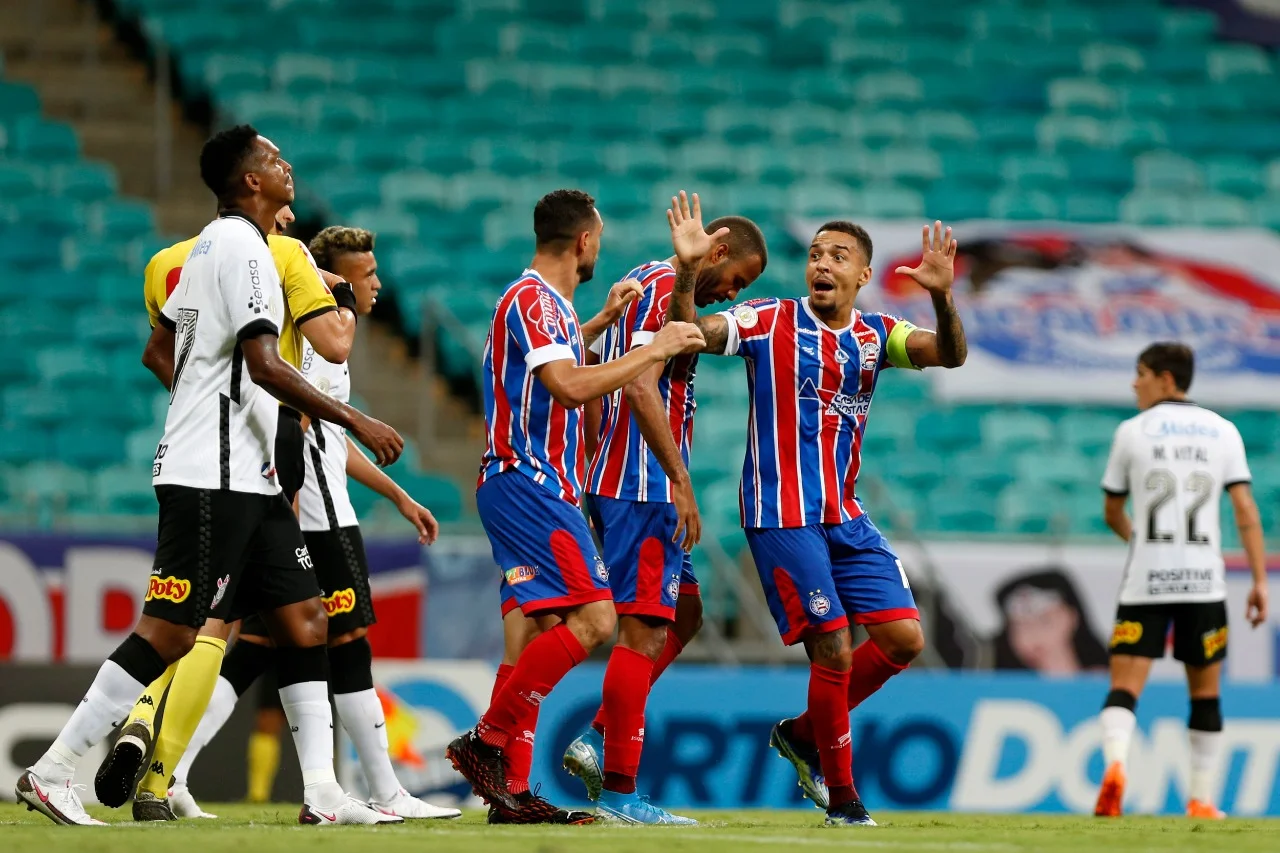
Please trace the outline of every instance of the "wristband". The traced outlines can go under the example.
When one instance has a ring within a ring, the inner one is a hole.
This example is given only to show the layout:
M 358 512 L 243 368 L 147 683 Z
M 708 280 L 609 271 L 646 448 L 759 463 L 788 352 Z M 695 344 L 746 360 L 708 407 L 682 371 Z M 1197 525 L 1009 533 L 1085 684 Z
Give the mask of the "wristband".
M 346 281 L 342 281 L 332 287 L 331 292 L 339 308 L 348 308 L 353 315 L 358 317 L 357 302 L 352 285 Z

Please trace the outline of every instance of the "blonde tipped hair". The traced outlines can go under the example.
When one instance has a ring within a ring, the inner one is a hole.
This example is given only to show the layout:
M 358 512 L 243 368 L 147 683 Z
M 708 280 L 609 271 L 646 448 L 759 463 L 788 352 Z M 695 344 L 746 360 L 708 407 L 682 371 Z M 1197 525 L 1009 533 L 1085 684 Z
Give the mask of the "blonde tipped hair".
M 375 244 L 375 235 L 366 229 L 343 226 L 329 226 L 320 231 L 310 242 L 309 249 L 320 269 L 332 271 L 336 258 L 342 254 L 372 252 Z

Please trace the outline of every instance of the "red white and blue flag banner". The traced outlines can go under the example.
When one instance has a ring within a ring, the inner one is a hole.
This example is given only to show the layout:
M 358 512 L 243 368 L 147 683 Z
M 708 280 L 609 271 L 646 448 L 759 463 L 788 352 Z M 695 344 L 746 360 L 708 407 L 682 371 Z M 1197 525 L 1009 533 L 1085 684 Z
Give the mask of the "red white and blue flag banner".
M 1153 340 L 1178 340 L 1193 346 L 1198 364 L 1192 397 L 1208 405 L 1275 408 L 1280 402 L 1280 236 L 1262 229 L 1210 230 L 1099 225 L 971 221 L 952 224 L 960 247 L 954 291 L 969 340 L 969 359 L 961 371 L 930 371 L 937 395 L 945 399 L 1132 403 L 1131 383 L 1138 353 Z M 893 273 L 899 265 L 915 266 L 920 257 L 920 223 L 864 221 L 874 243 L 874 278 L 858 299 L 859 309 L 897 314 L 929 329 L 934 323 L 929 295 L 907 277 Z M 791 233 L 806 246 L 821 221 L 794 221 Z

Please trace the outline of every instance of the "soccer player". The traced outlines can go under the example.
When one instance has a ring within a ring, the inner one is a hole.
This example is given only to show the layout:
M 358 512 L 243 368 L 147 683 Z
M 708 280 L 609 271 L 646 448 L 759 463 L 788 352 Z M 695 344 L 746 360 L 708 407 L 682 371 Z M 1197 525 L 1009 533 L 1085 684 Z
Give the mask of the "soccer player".
M 330 683 L 340 718 L 354 744 L 369 784 L 371 805 L 381 812 L 409 819 L 460 818 L 458 809 L 436 807 L 408 794 L 399 783 L 387 752 L 384 714 L 372 682 L 372 652 L 365 633 L 375 621 L 369 583 L 367 560 L 358 523 L 346 489 L 348 475 L 392 501 L 418 531 L 421 544 L 431 544 L 439 533 L 436 519 L 350 444 L 341 427 L 317 419 L 306 430 L 306 475 L 297 501 L 303 536 L 317 572 L 328 614 Z M 170 796 L 175 813 L 182 817 L 210 816 L 198 807 L 187 786 L 188 773 L 197 755 L 229 718 L 239 697 L 274 663 L 270 636 L 245 619 L 239 639 L 225 659 L 206 714 L 176 768 Z M 379 289 L 373 234 L 363 229 L 331 226 L 318 233 L 309 247 L 318 264 L 352 284 L 361 316 L 371 312 Z M 304 345 L 301 373 L 320 391 L 348 403 L 351 389 L 348 367 L 325 361 L 308 343 Z
M 1103 480 L 1105 522 L 1129 547 L 1110 645 L 1110 689 L 1100 715 L 1106 769 L 1094 812 L 1099 816 L 1120 816 L 1126 781 L 1125 762 L 1136 721 L 1134 711 L 1154 659 L 1162 658 L 1171 628 L 1173 657 L 1185 664 L 1190 697 L 1189 732 L 1191 763 L 1188 817 L 1218 819 L 1226 817 L 1216 804 L 1223 713 L 1219 702 L 1222 661 L 1226 658 L 1228 623 L 1219 506 L 1223 490 L 1227 491 L 1253 578 L 1244 617 L 1255 628 L 1267 619 L 1268 599 L 1263 532 L 1251 488 L 1251 476 L 1240 435 L 1233 423 L 1187 399 L 1194 372 L 1192 349 L 1178 342 L 1159 342 L 1147 347 L 1139 356 L 1133 388 L 1140 413 L 1117 428 Z M 1132 496 L 1132 519 L 1124 507 Z
M 531 793 L 512 794 L 505 779 L 504 750 L 519 733 L 534 730 L 536 708 L 564 675 L 613 634 L 615 620 L 607 569 L 596 551 L 580 507 L 585 458 L 581 406 L 618 389 L 669 358 L 702 345 L 702 337 L 691 324 L 669 323 L 647 345 L 601 365 L 584 366 L 584 351 L 621 314 L 622 296 L 639 290 L 634 282 L 613 288 L 605 311 L 580 326 L 571 301 L 579 285 L 593 278 L 603 224 L 591 195 L 575 190 L 558 190 L 543 197 L 534 209 L 535 253 L 531 266 L 506 289 L 496 308 L 484 354 L 485 409 L 488 444 L 482 459 L 477 494 L 478 510 L 506 582 L 524 614 L 534 618 L 541 632 L 526 645 L 476 728 L 451 742 L 445 754 L 484 800 L 517 816 Z
M 345 362 L 353 339 L 356 314 L 355 297 L 350 285 L 335 278 L 331 291 L 304 244 L 283 234 L 294 218 L 287 204 L 277 214 L 268 243 L 285 295 L 285 311 L 279 346 L 282 357 L 296 368 L 300 368 L 303 336 L 330 359 Z M 114 747 L 95 778 L 96 791 L 102 803 L 115 807 L 126 802 L 143 761 L 151 750 L 155 712 L 168 689 L 171 708 L 205 706 L 231 628 L 217 619 L 207 620 L 194 651 L 170 667 L 139 697 Z M 169 713 L 163 737 L 156 741 L 153 759 L 140 783 L 134 809 L 136 820 L 168 819 L 165 800 L 169 781 L 167 770 L 176 766 L 199 718 L 191 714 Z M 198 239 L 193 237 L 158 252 L 145 268 L 144 297 L 151 325 L 160 337 L 153 354 L 167 362 L 166 372 L 172 372 L 173 336 L 158 324 L 161 309 L 180 279 L 183 265 Z M 290 406 L 280 405 L 277 425 L 275 455 L 278 480 L 287 499 L 291 502 L 301 484 L 304 463 L 300 414 Z M 251 127 L 243 126 L 229 131 L 245 139 L 257 133 Z
M 692 639 L 701 624 L 701 600 L 689 553 L 700 537 L 700 520 L 687 467 L 693 432 L 695 354 L 682 355 L 654 368 L 603 400 L 598 446 L 588 473 L 589 508 L 609 575 L 618 621 L 619 639 L 612 651 L 604 678 L 603 703 L 591 727 L 568 746 L 563 759 L 567 771 L 580 777 L 603 813 L 642 823 L 693 823 L 637 798 L 636 779 L 644 740 L 644 711 L 650 687 Z M 733 300 L 762 273 L 768 260 L 764 236 L 754 223 L 743 217 L 725 217 L 711 222 L 707 229 L 714 234 L 725 228 L 698 274 L 693 295 L 698 306 Z M 593 346 L 593 353 L 605 362 L 648 344 L 664 324 L 675 280 L 675 257 L 638 266 L 625 277 L 642 283 L 643 293 Z
M 797 768 L 802 788 L 826 813 L 831 825 L 874 825 L 853 786 L 849 712 L 910 663 L 923 647 L 923 637 L 905 569 L 854 495 L 862 441 L 873 390 L 885 368 L 956 367 L 964 363 L 967 348 L 963 328 L 950 295 L 956 244 L 938 222 L 923 230 L 921 264 L 897 268 L 931 293 L 937 316 L 937 334 L 890 316 L 857 311 L 855 297 L 871 278 L 872 242 L 866 230 L 850 222 L 837 221 L 822 225 L 811 242 L 806 273 L 808 297 L 749 300 L 731 310 L 695 319 L 706 340 L 704 352 L 744 358 L 751 404 L 741 492 L 743 528 L 783 643 L 803 643 L 811 663 L 807 712 L 775 726 L 770 743 Z M 695 321 L 694 292 L 699 269 L 718 237 L 703 230 L 698 196 L 690 204 L 683 191 L 668 212 L 678 264 L 668 321 Z M 852 648 L 849 618 L 865 627 L 870 639 Z
M 171 390 L 170 406 L 152 470 L 160 507 L 156 555 L 142 616 L 133 632 L 101 667 L 87 694 L 49 749 L 16 783 L 18 797 L 60 825 L 101 825 L 86 814 L 71 782 L 78 760 L 122 719 L 143 687 L 191 650 L 206 619 L 228 620 L 250 611 L 266 611 L 279 648 L 281 688 L 303 768 L 305 791 L 300 821 L 334 823 L 401 822 L 347 796 L 334 779 L 325 649 L 325 616 L 309 554 L 288 503 L 282 498 L 273 463 L 277 399 L 305 412 L 345 425 L 386 464 L 398 457 L 404 442 L 392 429 L 317 391 L 279 356 L 276 341 L 283 315 L 280 284 L 265 237 L 279 209 L 293 200 L 291 169 L 270 140 L 236 129 L 212 136 L 201 152 L 201 175 L 219 199 L 220 215 L 203 230 L 189 256 L 178 285 L 160 315 L 160 332 L 154 330 L 143 359 Z M 176 333 L 176 359 L 155 356 L 164 333 Z M 172 709 L 175 716 L 193 713 L 186 705 Z

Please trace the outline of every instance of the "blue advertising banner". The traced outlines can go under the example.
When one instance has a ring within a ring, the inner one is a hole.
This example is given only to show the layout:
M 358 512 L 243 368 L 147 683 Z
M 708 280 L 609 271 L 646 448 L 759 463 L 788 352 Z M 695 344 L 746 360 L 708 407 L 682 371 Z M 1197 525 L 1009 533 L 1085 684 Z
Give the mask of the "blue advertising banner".
M 852 715 L 856 784 L 869 808 L 1013 812 L 1091 812 L 1103 770 L 1097 713 L 1107 689 L 1106 679 L 1094 676 L 1057 680 L 1026 674 L 977 674 L 918 672 L 896 678 Z M 777 720 L 800 712 L 806 695 L 807 670 L 795 668 L 723 668 L 678 665 L 655 685 L 646 716 L 646 744 L 640 779 L 642 792 L 671 808 L 811 808 L 801 797 L 791 767 L 768 748 L 768 735 Z M 1218 802 L 1230 815 L 1280 815 L 1277 762 L 1280 757 L 1280 686 L 1236 686 L 1227 686 L 1223 699 L 1227 721 Z M 1173 814 L 1183 811 L 1190 769 L 1185 723 L 1189 706 L 1184 686 L 1154 684 L 1144 694 L 1138 708 L 1140 730 L 1131 749 L 1127 809 L 1134 813 Z M 488 703 L 493 670 L 485 664 L 425 664 L 379 666 L 376 677 L 416 719 L 413 739 L 419 752 L 434 759 L 451 736 L 471 726 Z M 582 785 L 559 768 L 563 747 L 590 723 L 598 704 L 603 667 L 588 664 L 572 672 L 542 705 L 533 777 L 553 800 L 582 801 Z M 458 780 L 445 766 L 424 775 L 422 790 L 459 793 Z

